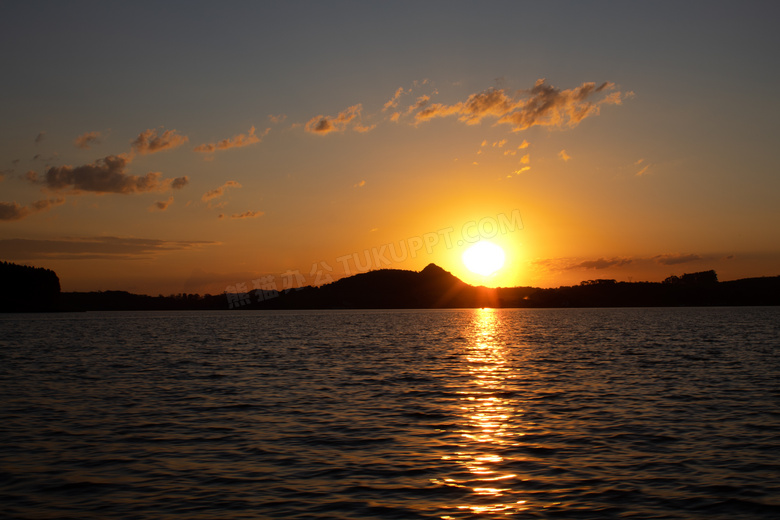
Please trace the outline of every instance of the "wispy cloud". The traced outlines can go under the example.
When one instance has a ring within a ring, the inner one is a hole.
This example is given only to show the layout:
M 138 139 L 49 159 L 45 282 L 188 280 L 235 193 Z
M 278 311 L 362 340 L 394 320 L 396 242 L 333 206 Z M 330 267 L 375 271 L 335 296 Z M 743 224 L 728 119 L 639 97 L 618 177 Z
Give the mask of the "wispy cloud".
M 649 169 L 650 169 L 651 165 L 647 164 L 642 168 L 634 175 L 639 176 L 641 176 L 647 174 Z
M 101 133 L 94 131 L 92 132 L 87 132 L 77 137 L 74 141 L 74 145 L 78 148 L 86 150 L 91 148 L 92 144 L 99 144 L 101 137 Z
M 131 144 L 134 151 L 140 154 L 149 154 L 175 148 L 189 141 L 188 137 L 177 134 L 175 130 L 166 130 L 159 136 L 156 129 L 147 129 L 138 136 Z
M 40 131 L 42 132 L 39 132 L 34 140 L 34 143 L 37 144 L 41 143 L 44 140 L 46 133 L 45 131 Z
M 0 250 L 4 250 L 4 257 L 9 260 L 58 259 L 125 259 L 148 258 L 165 252 L 196 249 L 204 246 L 218 244 L 210 241 L 171 241 L 151 239 L 103 236 L 105 237 L 68 237 L 50 240 L 22 239 L 0 239 Z
M 261 142 L 264 137 L 270 132 L 270 128 L 266 128 L 264 132 L 260 136 L 256 135 L 256 129 L 253 125 L 247 134 L 237 134 L 231 138 L 227 138 L 217 142 L 211 143 L 205 143 L 195 147 L 193 151 L 204 153 L 210 153 L 248 146 L 257 143 Z
M 358 188 L 362 187 L 366 185 L 366 181 L 365 180 L 361 180 L 361 181 L 353 185 L 355 186 L 352 187 Z
M 127 194 L 145 192 L 160 192 L 172 189 L 182 189 L 188 182 L 188 177 L 182 177 L 163 179 L 161 172 L 150 172 L 142 176 L 131 175 L 125 172 L 132 159 L 129 154 L 109 155 L 90 164 L 75 167 L 63 166 L 49 168 L 42 180 L 38 180 L 36 172 L 28 172 L 26 178 L 32 182 L 42 184 L 48 188 L 57 191 L 67 189 L 77 192 L 112 193 L 118 193 Z
M 610 259 L 600 258 L 595 260 L 587 260 L 570 266 L 566 269 L 592 269 L 599 270 L 611 267 L 618 267 L 632 263 L 634 260 L 627 258 L 614 258 Z
M 287 119 L 287 116 L 284 114 L 280 114 L 276 115 L 270 114 L 268 117 L 269 121 L 275 124 L 281 123 Z
M 395 92 L 392 98 L 385 103 L 382 110 L 383 112 L 397 107 L 399 103 L 399 98 L 405 91 L 404 87 L 399 87 Z
M 207 191 L 202 197 L 202 202 L 207 202 L 213 199 L 221 197 L 225 192 L 226 188 L 242 188 L 241 184 L 235 181 L 229 180 L 221 186 L 212 190 Z
M 35 201 L 28 206 L 22 206 L 15 202 L 0 202 L 0 221 L 11 221 L 20 220 L 32 214 L 46 211 L 55 206 L 63 204 L 65 201 L 64 197 L 63 198 L 47 199 Z
M 566 162 L 571 159 L 571 156 L 565 151 L 567 150 L 561 150 L 558 154 L 559 158 Z
M 619 267 L 631 264 L 637 259 L 616 257 L 611 259 L 601 258 L 589 260 L 574 259 L 568 258 L 558 258 L 538 260 L 533 263 L 541 266 L 550 271 L 585 270 L 601 270 L 613 267 Z
M 653 258 L 656 262 L 662 265 L 675 265 L 697 261 L 703 259 L 700 255 L 696 254 L 678 254 L 667 254 L 659 255 Z

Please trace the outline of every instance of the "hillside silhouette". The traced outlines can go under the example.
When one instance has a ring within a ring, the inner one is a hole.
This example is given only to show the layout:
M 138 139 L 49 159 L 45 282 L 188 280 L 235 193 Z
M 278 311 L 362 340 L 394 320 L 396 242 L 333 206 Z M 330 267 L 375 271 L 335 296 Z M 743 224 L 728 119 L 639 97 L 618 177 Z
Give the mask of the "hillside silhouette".
M 43 312 L 60 310 L 60 294 L 61 290 L 59 278 L 54 271 L 6 262 L 0 262 L 0 312 Z
M 612 279 L 587 280 L 578 285 L 551 289 L 528 287 L 496 288 L 476 287 L 467 284 L 435 264 L 429 264 L 421 272 L 393 269 L 383 269 L 350 276 L 319 287 L 310 286 L 282 291 L 254 291 L 238 294 L 201 295 L 184 293 L 166 296 L 140 295 L 122 291 L 76 292 L 60 292 L 59 280 L 53 271 L 3 262 L 0 266 L 1 295 L 0 308 L 2 312 L 124 310 L 214 310 L 237 309 L 350 309 L 473 308 L 484 307 L 507 308 L 706 306 L 780 305 L 780 276 L 752 278 L 719 283 L 715 270 L 672 276 L 661 282 L 618 282 Z

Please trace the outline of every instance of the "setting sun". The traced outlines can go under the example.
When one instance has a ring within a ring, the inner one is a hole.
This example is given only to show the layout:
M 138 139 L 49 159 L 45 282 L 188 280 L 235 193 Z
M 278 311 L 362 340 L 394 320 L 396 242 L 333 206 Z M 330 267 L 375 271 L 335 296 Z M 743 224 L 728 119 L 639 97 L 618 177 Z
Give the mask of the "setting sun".
M 484 276 L 489 276 L 493 274 L 503 267 L 505 260 L 505 253 L 501 247 L 489 241 L 480 241 L 469 248 L 463 253 L 462 258 L 464 265 L 472 272 Z

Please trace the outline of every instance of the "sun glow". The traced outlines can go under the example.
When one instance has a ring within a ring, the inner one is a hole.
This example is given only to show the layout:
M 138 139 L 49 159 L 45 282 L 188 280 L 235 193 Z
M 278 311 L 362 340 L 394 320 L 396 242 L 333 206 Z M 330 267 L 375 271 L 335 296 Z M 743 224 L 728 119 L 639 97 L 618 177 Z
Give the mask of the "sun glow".
M 491 242 L 483 240 L 475 244 L 466 250 L 462 256 L 462 260 L 465 266 L 473 273 L 485 276 L 489 276 L 493 274 L 503 267 L 505 260 L 505 254 L 503 249 L 499 246 Z

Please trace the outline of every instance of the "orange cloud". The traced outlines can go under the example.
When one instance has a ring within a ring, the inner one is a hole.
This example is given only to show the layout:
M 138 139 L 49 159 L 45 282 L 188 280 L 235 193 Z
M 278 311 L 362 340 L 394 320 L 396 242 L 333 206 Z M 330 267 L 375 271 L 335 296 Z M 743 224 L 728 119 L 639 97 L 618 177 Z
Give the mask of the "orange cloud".
M 247 134 L 237 134 L 231 138 L 225 139 L 215 143 L 202 144 L 195 147 L 193 151 L 205 153 L 212 153 L 216 151 L 222 151 L 234 148 L 238 148 L 261 142 L 262 138 L 266 136 L 270 132 L 270 128 L 268 128 L 259 136 L 256 135 L 256 129 L 253 125 Z
M 222 196 L 227 188 L 238 188 L 242 187 L 238 182 L 230 180 L 221 186 L 205 193 L 202 197 L 202 201 L 207 202 L 211 200 Z
M 565 162 L 566 162 L 571 159 L 571 156 L 567 154 L 568 153 L 564 150 L 561 150 L 558 154 L 559 157 Z
M 74 145 L 78 148 L 86 150 L 90 148 L 92 144 L 96 144 L 100 142 L 101 134 L 100 132 L 87 132 L 77 137 L 74 141 Z
M 404 93 L 404 87 L 399 87 L 395 92 L 392 98 L 385 103 L 382 110 L 383 112 L 398 106 L 400 96 Z
M 305 126 L 305 130 L 310 133 L 325 135 L 332 132 L 344 132 L 351 124 L 355 130 L 363 132 L 373 129 L 375 126 L 367 127 L 362 126 L 360 122 L 362 110 L 362 104 L 357 104 L 347 108 L 336 116 L 328 116 L 318 115 L 307 122 Z
M 268 119 L 273 123 L 277 124 L 283 122 L 288 117 L 284 114 L 281 114 L 277 115 L 268 115 Z
M 74 167 L 68 166 L 52 167 L 47 171 L 43 180 L 38 182 L 36 172 L 29 172 L 26 176 L 29 181 L 43 184 L 48 188 L 54 190 L 71 189 L 77 192 L 92 192 L 100 194 L 109 193 L 120 193 L 125 194 L 156 191 L 160 192 L 172 189 L 181 189 L 190 181 L 186 176 L 175 178 L 161 179 L 162 174 L 158 172 L 150 172 L 143 176 L 128 175 L 125 170 L 132 160 L 131 156 L 123 154 L 104 157 L 90 164 Z
M 6 202 L 0 202 L 0 221 L 11 221 L 20 220 L 32 214 L 45 211 L 55 206 L 63 204 L 66 200 L 63 198 L 47 199 L 35 201 L 28 206 L 22 206 L 15 202 L 8 203 Z
M 138 136 L 131 144 L 134 151 L 140 154 L 149 154 L 175 148 L 187 142 L 189 137 L 177 134 L 175 130 L 168 130 L 159 136 L 156 129 L 147 129 Z
M 524 130 L 533 126 L 574 127 L 587 117 L 598 114 L 602 104 L 620 104 L 627 95 L 623 95 L 619 92 L 613 92 L 597 101 L 589 101 L 600 93 L 616 88 L 613 83 L 605 82 L 598 86 L 594 83 L 586 82 L 573 89 L 561 90 L 546 84 L 543 79 L 539 79 L 531 90 L 518 92 L 518 97 L 511 96 L 502 89 L 492 89 L 471 95 L 464 101 L 452 105 L 434 104 L 420 110 L 415 115 L 416 121 L 424 121 L 437 117 L 458 116 L 458 120 L 470 125 L 478 124 L 485 118 L 496 118 L 498 123 L 512 125 L 514 131 Z
M 646 165 L 634 175 L 638 176 L 641 176 L 647 173 L 651 166 L 650 164 Z

